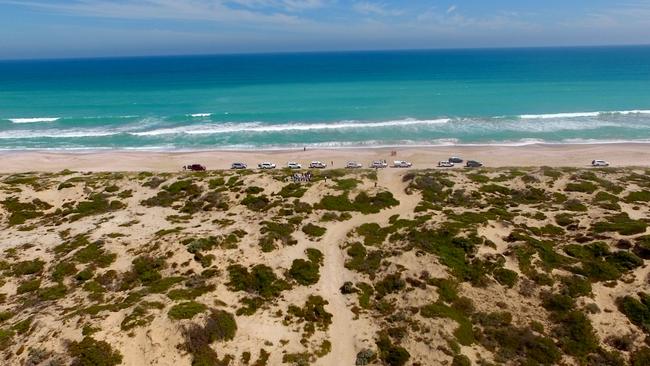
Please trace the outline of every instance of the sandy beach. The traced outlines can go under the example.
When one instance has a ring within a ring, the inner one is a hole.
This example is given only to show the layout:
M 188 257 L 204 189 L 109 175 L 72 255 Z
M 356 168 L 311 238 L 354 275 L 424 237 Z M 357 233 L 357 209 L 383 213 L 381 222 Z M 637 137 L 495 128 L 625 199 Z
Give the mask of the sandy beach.
M 70 151 L 66 152 L 30 151 L 4 152 L 0 154 L 1 161 L 0 172 L 7 173 L 35 171 L 52 172 L 66 169 L 80 171 L 153 171 L 170 172 L 177 171 L 184 165 L 197 163 L 205 165 L 209 170 L 229 169 L 231 162 L 245 162 L 252 168 L 262 161 L 273 161 L 279 167 L 285 165 L 287 161 L 296 161 L 306 166 L 310 161 L 319 160 L 335 168 L 344 167 L 346 162 L 352 160 L 358 161 L 365 165 L 378 159 L 411 161 L 416 169 L 434 168 L 438 160 L 445 160 L 451 156 L 458 156 L 483 162 L 486 167 L 536 166 L 569 167 L 587 167 L 593 159 L 607 160 L 614 167 L 639 166 L 650 166 L 650 144 L 634 144 L 544 145 L 510 146 L 464 146 L 332 149 L 237 151 L 225 150 L 182 152 L 128 151 L 94 151 L 90 152 Z M 391 156 L 390 151 L 397 151 L 397 156 Z

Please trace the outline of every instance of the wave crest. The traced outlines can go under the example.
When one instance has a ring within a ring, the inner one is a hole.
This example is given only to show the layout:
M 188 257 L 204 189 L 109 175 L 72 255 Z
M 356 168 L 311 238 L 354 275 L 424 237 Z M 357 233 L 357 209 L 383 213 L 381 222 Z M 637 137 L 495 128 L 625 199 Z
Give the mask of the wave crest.
M 57 117 L 40 117 L 36 118 L 13 118 L 7 119 L 13 123 L 19 124 L 32 123 L 39 123 L 54 122 L 59 120 L 61 118 Z

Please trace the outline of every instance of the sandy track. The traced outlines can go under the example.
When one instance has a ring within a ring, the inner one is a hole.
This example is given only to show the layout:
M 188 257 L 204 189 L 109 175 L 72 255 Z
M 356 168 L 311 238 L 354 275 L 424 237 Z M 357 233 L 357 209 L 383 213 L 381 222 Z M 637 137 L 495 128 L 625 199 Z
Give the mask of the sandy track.
M 363 333 L 357 328 L 362 325 L 359 320 L 354 320 L 354 315 L 346 302 L 346 297 L 340 293 L 340 288 L 345 281 L 349 281 L 355 277 L 345 266 L 345 257 L 344 250 L 340 248 L 344 244 L 348 232 L 364 223 L 375 222 L 381 225 L 387 224 L 389 218 L 393 215 L 407 212 L 411 214 L 421 198 L 417 195 L 409 195 L 405 193 L 406 183 L 401 182 L 405 172 L 386 171 L 379 171 L 378 178 L 378 187 L 389 190 L 400 201 L 400 205 L 373 215 L 355 214 L 351 220 L 330 225 L 323 240 L 325 258 L 318 287 L 320 295 L 329 302 L 328 311 L 334 315 L 329 331 L 329 339 L 332 344 L 332 351 L 316 363 L 320 365 L 354 365 L 361 341 L 354 336 Z

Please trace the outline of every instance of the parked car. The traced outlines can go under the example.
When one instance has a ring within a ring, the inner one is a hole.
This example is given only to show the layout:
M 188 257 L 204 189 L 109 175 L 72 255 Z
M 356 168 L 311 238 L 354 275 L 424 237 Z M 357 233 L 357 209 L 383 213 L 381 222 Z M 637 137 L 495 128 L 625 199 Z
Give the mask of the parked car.
M 358 169 L 363 167 L 362 164 L 359 163 L 355 161 L 349 161 L 348 163 L 347 161 L 346 168 L 349 169 Z
M 247 164 L 240 162 L 236 162 L 231 165 L 231 169 L 238 170 L 243 169 L 247 169 Z
M 448 160 L 448 162 L 456 164 L 460 164 L 464 162 L 464 160 L 462 158 L 458 157 L 450 157 Z
M 398 168 L 408 168 L 412 167 L 412 163 L 411 163 L 407 161 L 395 160 L 397 161 L 394 161 L 393 167 Z
M 591 164 L 592 166 L 597 167 L 607 167 L 611 164 L 609 162 L 602 160 L 593 160 Z
M 263 170 L 270 169 L 275 169 L 276 167 L 277 166 L 273 163 L 269 162 L 263 162 L 257 165 L 259 169 L 265 169 Z
M 373 161 L 370 167 L 375 169 L 382 168 L 386 168 L 388 167 L 388 163 L 384 160 L 380 160 L 378 161 Z
M 328 166 L 324 163 L 319 161 L 312 161 L 309 166 L 310 168 L 315 169 L 323 169 L 327 167 Z
M 202 165 L 198 164 L 192 164 L 184 167 L 184 170 L 195 171 L 206 171 L 206 167 Z
M 481 162 L 472 160 L 468 160 L 466 164 L 466 167 L 470 168 L 474 168 L 481 167 L 484 165 Z
M 438 167 L 445 168 L 449 168 L 454 167 L 454 163 L 450 161 L 439 161 L 437 165 Z
M 302 169 L 302 165 L 296 162 L 288 162 L 287 164 L 287 168 L 292 169 Z

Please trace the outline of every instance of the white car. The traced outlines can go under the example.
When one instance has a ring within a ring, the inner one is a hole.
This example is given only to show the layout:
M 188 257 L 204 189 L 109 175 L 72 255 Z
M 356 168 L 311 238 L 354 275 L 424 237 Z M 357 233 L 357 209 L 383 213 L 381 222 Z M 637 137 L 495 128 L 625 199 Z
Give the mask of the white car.
M 287 168 L 292 169 L 302 169 L 302 165 L 296 162 L 288 162 L 287 164 Z
M 348 169 L 356 169 L 364 167 L 360 163 L 353 161 L 349 161 L 351 162 L 347 162 L 346 167 Z
M 309 167 L 313 169 L 323 169 L 327 167 L 328 166 L 324 163 L 319 161 L 314 161 L 310 163 Z
M 395 160 L 397 161 L 394 161 L 393 167 L 398 168 L 408 168 L 412 167 L 412 163 L 411 163 L 407 161 Z
M 388 167 L 388 163 L 384 160 L 380 160 L 382 161 L 373 161 L 370 167 L 374 169 L 382 168 L 386 168 Z
M 450 161 L 439 161 L 437 165 L 438 167 L 443 168 L 449 168 L 454 167 L 454 163 Z
M 236 162 L 231 165 L 231 169 L 237 170 L 246 169 L 247 169 L 247 165 L 244 163 L 240 162 Z
M 259 169 L 265 169 L 263 170 L 270 169 L 275 169 L 276 167 L 277 166 L 273 163 L 269 162 L 263 162 L 257 165 Z
M 602 160 L 593 160 L 591 164 L 592 166 L 597 167 L 607 167 L 611 164 L 609 162 Z

